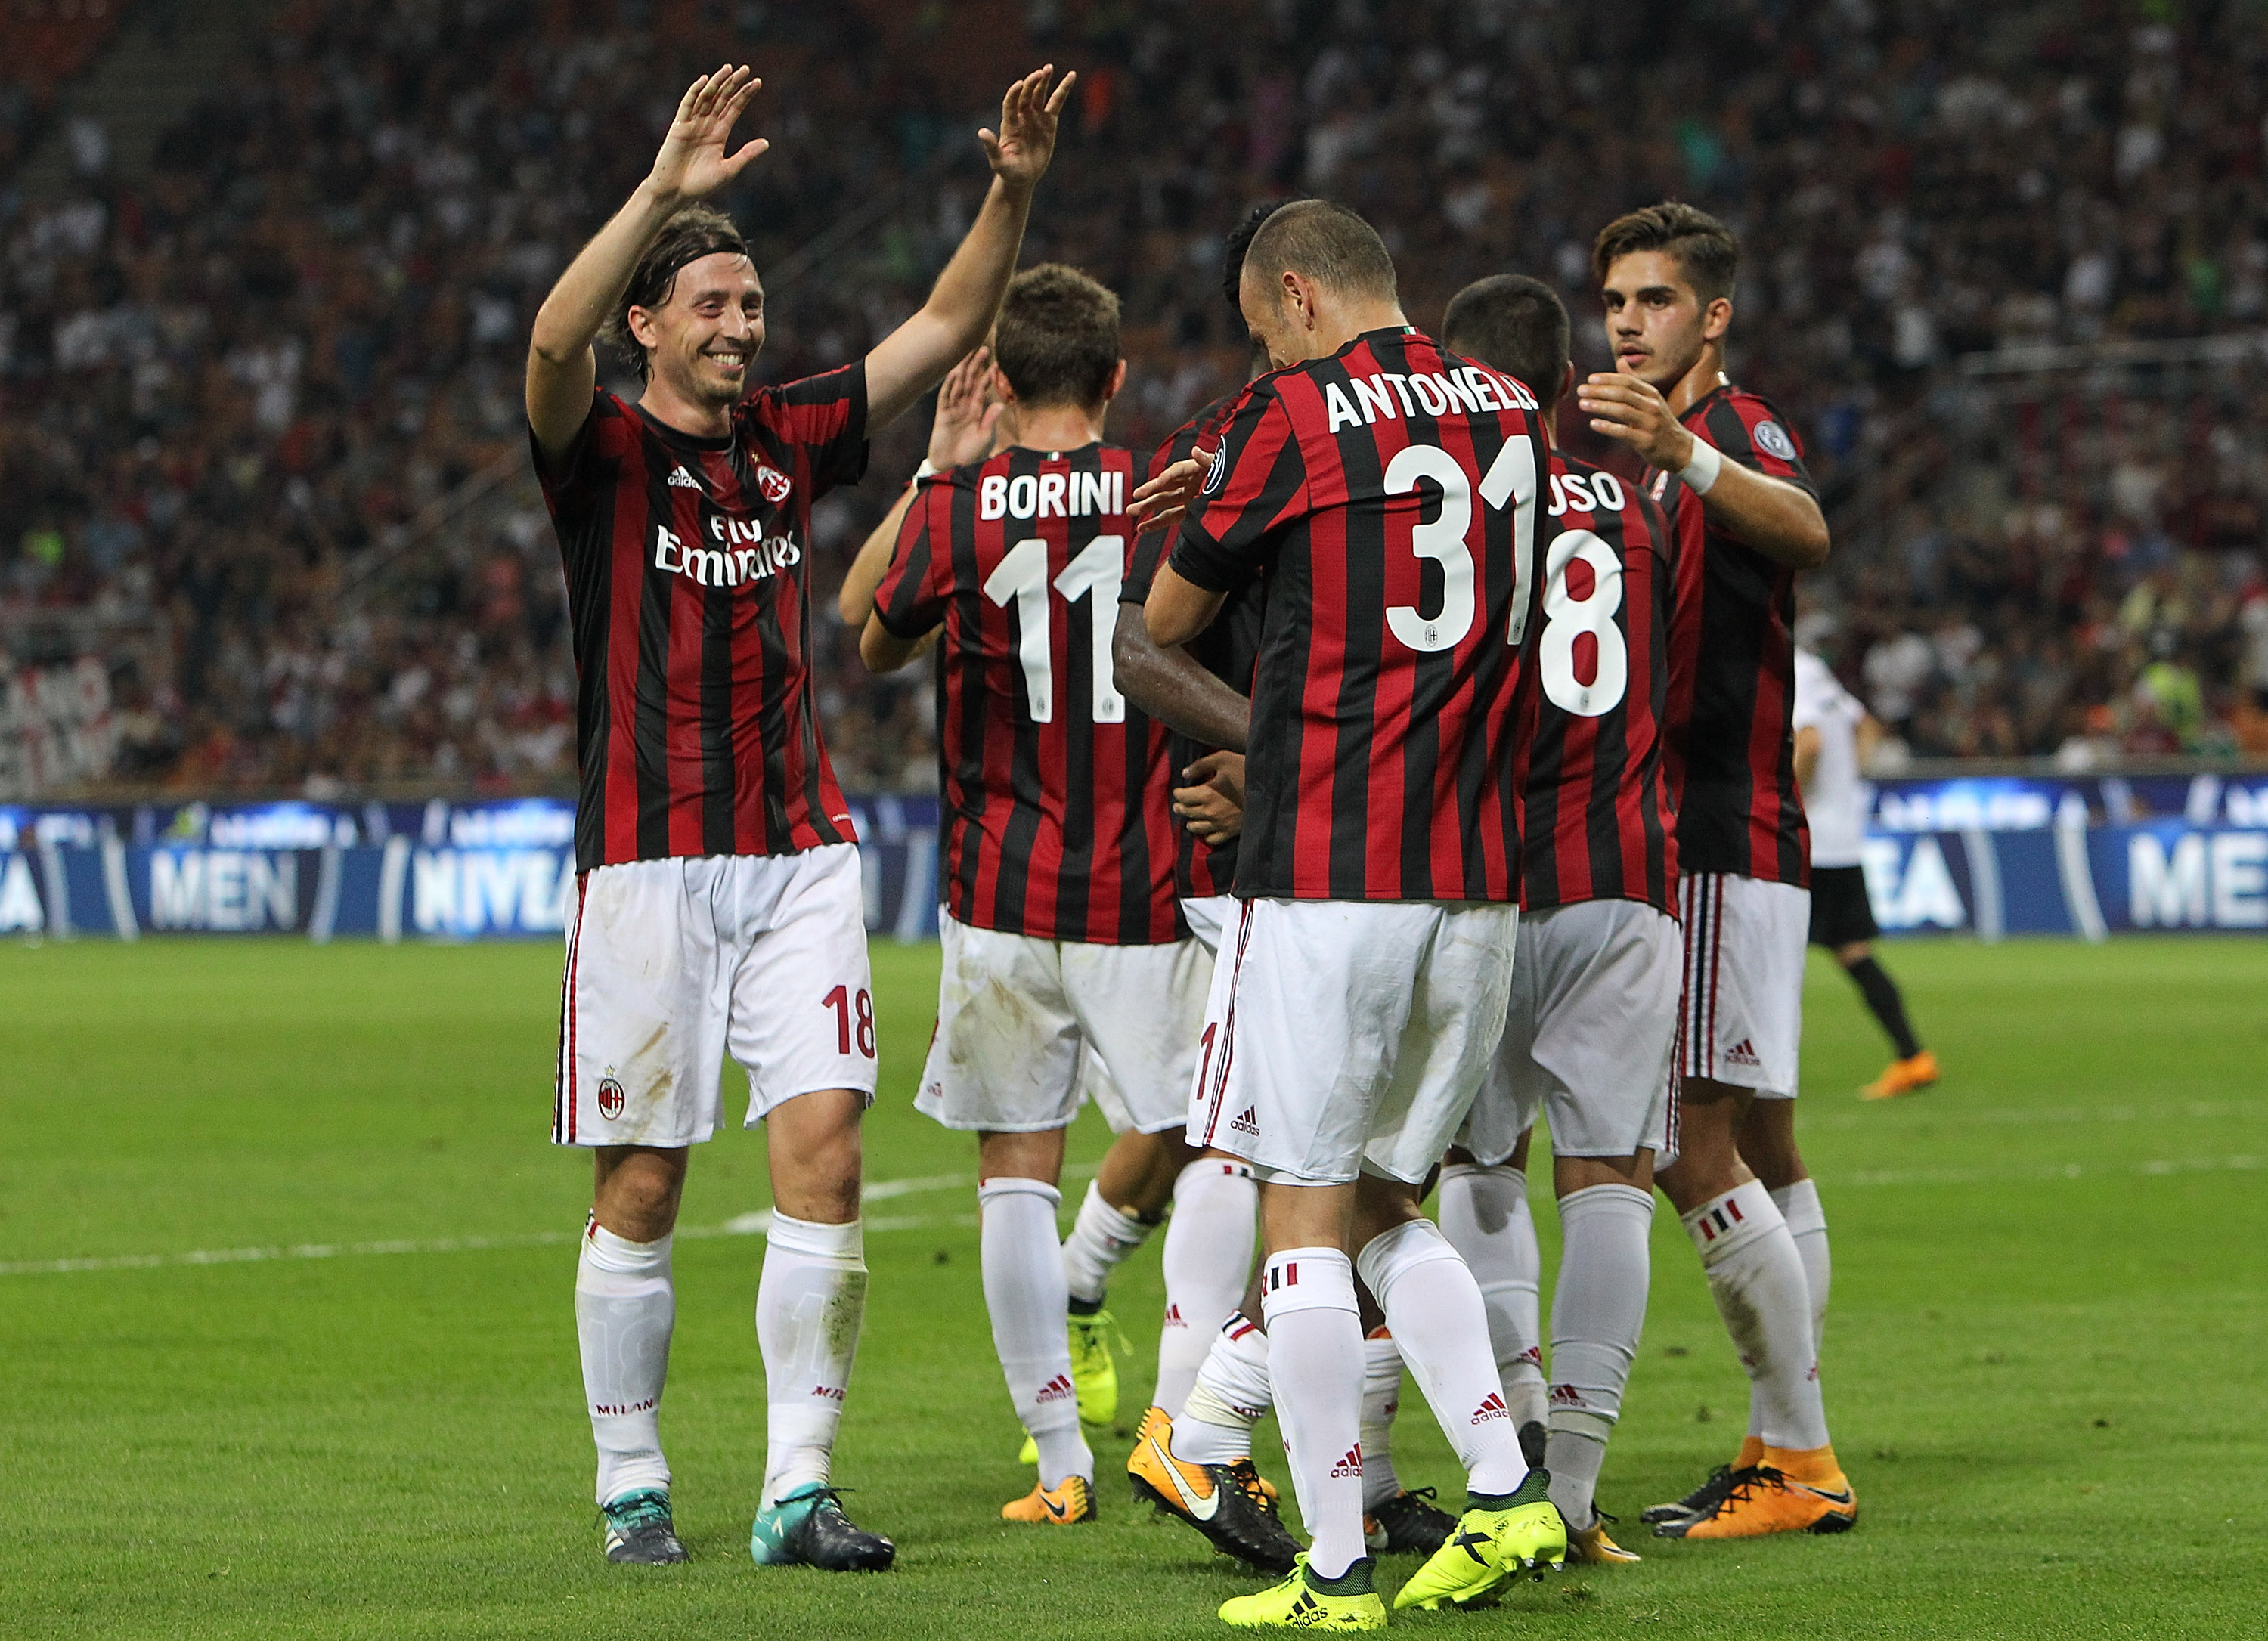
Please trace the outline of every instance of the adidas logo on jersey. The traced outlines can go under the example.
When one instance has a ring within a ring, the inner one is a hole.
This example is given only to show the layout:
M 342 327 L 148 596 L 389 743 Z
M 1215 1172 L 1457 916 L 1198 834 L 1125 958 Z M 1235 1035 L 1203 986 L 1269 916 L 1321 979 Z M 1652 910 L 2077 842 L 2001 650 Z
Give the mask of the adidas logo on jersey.
M 665 482 L 670 487 L 701 489 L 700 483 L 682 464 L 674 467 Z
M 1354 1477 L 1359 1478 L 1362 1474 L 1359 1443 L 1350 1448 L 1344 1456 L 1330 1469 L 1330 1478 Z
M 1066 1375 L 1057 1374 L 1041 1388 L 1035 1399 L 1042 1405 L 1067 1399 L 1074 1399 L 1076 1393 L 1071 1380 Z
M 1259 1133 L 1256 1107 L 1248 1107 L 1231 1121 L 1228 1126 L 1233 1132 L 1241 1133 L 1249 1137 L 1257 1137 Z
M 1509 1419 L 1509 1409 L 1500 1393 L 1491 1392 L 1476 1409 L 1469 1423 L 1475 1426 L 1498 1419 Z
M 1760 1067 L 1761 1063 L 1753 1048 L 1752 1040 L 1744 1038 L 1723 1052 L 1726 1063 L 1754 1068 Z

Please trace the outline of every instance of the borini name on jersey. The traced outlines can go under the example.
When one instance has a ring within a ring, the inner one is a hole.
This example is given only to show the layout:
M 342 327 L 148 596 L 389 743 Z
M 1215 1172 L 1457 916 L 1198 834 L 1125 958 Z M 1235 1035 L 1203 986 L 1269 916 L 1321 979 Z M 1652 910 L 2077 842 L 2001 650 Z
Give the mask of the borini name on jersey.
M 1581 901 L 1621 898 L 1640 901 L 1675 916 L 1676 853 L 1661 734 L 1668 693 L 1667 640 L 1675 587 L 1671 534 L 1654 500 L 1610 473 L 1555 452 L 1540 542 L 1540 607 L 1516 755 L 1525 906 L 1535 909 Z
M 578 670 L 578 868 L 674 856 L 787 852 L 855 839 L 845 805 L 820 740 L 808 673 L 807 543 L 811 504 L 831 487 L 857 481 L 866 462 L 865 366 L 857 364 L 782 386 L 761 388 L 733 408 L 729 435 L 708 439 L 680 432 L 602 388 L 575 444 L 556 464 L 535 459 L 563 554 Z
M 1677 682 L 1670 706 L 1680 864 L 1688 872 L 1732 873 L 1801 886 L 1808 882 L 1808 839 L 1793 765 L 1794 573 L 1701 519 L 1698 497 L 1686 501 L 1702 534 L 1702 551 L 1681 555 L 1671 646 Z M 1724 385 L 1688 408 L 1681 419 L 1691 432 L 1716 446 L 1725 457 L 1816 494 L 1792 431 L 1762 396 Z
M 1234 885 L 1241 896 L 1354 900 L 1506 901 L 1517 893 L 1519 852 L 1511 769 L 1515 687 L 1533 600 L 1533 552 L 1545 445 L 1532 394 L 1513 379 L 1447 353 L 1412 329 L 1367 332 L 1331 357 L 1261 377 L 1243 393 L 1226 427 L 1221 457 L 1187 518 L 1169 562 L 1197 586 L 1228 592 L 1261 573 L 1269 578 L 1248 756 L 1246 817 Z
M 1135 483 L 1130 452 L 1099 444 L 1064 453 L 1015 448 L 922 482 L 877 592 L 876 615 L 892 634 L 911 640 L 943 624 L 938 666 L 938 736 L 945 812 L 944 898 L 954 918 L 969 925 L 1044 938 L 1127 945 L 1165 942 L 1186 936 L 1174 890 L 1174 831 L 1164 730 L 1117 694 L 1111 650 L 1130 526 L 1123 509 Z

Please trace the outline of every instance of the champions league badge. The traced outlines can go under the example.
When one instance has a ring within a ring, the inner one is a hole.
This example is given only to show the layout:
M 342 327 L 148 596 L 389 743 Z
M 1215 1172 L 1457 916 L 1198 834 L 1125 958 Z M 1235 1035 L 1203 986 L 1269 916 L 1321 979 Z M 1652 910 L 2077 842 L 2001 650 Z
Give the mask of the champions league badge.
M 1775 420 L 1766 420 L 1755 426 L 1752 435 L 1755 444 L 1767 453 L 1785 461 L 1794 461 L 1798 455 L 1790 436 Z
M 605 1120 L 612 1121 L 619 1118 L 626 1107 L 626 1095 L 622 1085 L 615 1077 L 608 1076 L 601 1080 L 598 1088 L 598 1107 L 600 1115 Z
M 1225 438 L 1212 458 L 1211 466 L 1201 489 L 1201 494 L 1210 496 L 1219 491 L 1224 483 L 1227 469 L 1227 454 Z

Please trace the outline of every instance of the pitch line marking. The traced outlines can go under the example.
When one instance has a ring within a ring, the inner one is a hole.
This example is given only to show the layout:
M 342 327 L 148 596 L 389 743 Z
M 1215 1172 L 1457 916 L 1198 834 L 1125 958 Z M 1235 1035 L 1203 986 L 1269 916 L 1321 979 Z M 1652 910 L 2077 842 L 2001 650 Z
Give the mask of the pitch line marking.
M 1897 1107 L 1900 1115 L 1911 1118 L 1914 1125 L 1977 1126 L 2076 1124 L 2099 1122 L 2118 1123 L 2145 1120 L 2240 1120 L 2268 1117 L 2268 1102 L 2244 1100 L 2193 1100 L 2155 1106 L 2127 1104 L 2037 1107 L 1977 1107 L 1909 1103 Z M 1869 1129 L 1877 1131 L 1906 1132 L 1906 1124 L 1887 1122 L 1885 1112 L 1817 1111 L 1815 1107 L 1800 1115 L 1805 1130 Z

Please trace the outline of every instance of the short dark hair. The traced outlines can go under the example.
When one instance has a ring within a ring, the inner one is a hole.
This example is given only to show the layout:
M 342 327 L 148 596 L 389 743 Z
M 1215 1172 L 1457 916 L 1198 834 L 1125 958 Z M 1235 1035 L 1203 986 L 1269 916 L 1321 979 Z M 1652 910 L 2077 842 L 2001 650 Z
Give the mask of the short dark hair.
M 1060 263 L 1046 263 L 1024 270 L 1010 281 L 998 314 L 992 344 L 993 358 L 1018 399 L 1028 405 L 1071 405 L 1089 408 L 1106 400 L 1120 357 L 1119 299 L 1112 291 L 1083 272 Z
M 1594 243 L 1591 265 L 1594 281 L 1602 284 L 1613 262 L 1625 254 L 1662 250 L 1675 259 L 1704 305 L 1733 292 L 1738 261 L 1738 245 L 1731 231 L 1718 218 L 1686 202 L 1671 200 L 1624 214 L 1602 228 Z
M 1271 214 L 1254 234 L 1245 259 L 1248 264 L 1257 261 L 1270 277 L 1285 271 L 1296 272 L 1330 290 L 1386 300 L 1394 300 L 1398 287 L 1391 254 L 1375 230 L 1355 211 L 1330 201 L 1307 198 L 1283 206 Z
M 695 203 L 680 208 L 667 218 L 659 237 L 636 263 L 627 288 L 602 330 L 602 338 L 625 357 L 643 380 L 651 370 L 648 351 L 629 328 L 629 313 L 631 308 L 658 309 L 670 299 L 677 274 L 688 264 L 721 251 L 746 257 L 749 252 L 740 233 L 727 214 L 706 204 Z
M 1226 237 L 1225 242 L 1221 291 L 1231 311 L 1241 314 L 1240 288 L 1242 269 L 1254 237 L 1269 219 L 1285 206 L 1298 202 L 1302 196 L 1286 196 L 1263 202 L 1252 208 Z
M 1563 302 L 1550 284 L 1521 274 L 1485 276 L 1460 291 L 1449 302 L 1442 322 L 1441 342 L 1450 351 L 1480 362 L 1520 379 L 1532 389 L 1547 416 L 1557 406 L 1570 356 L 1572 322 Z

